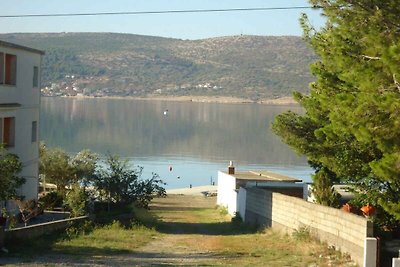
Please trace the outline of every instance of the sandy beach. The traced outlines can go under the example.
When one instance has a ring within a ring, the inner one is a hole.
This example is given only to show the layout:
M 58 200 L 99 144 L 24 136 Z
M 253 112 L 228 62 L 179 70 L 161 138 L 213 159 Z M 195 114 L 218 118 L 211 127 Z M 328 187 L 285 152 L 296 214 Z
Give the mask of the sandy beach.
M 189 188 L 171 189 L 166 189 L 167 195 L 205 195 L 208 193 L 216 193 L 217 191 L 217 186 L 215 185 L 208 185 L 204 186 L 200 186 Z

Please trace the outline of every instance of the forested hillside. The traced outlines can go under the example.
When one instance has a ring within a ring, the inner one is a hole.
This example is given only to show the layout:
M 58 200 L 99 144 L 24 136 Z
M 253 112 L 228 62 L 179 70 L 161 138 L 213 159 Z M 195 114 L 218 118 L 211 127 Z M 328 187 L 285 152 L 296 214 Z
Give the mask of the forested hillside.
M 300 37 L 233 36 L 198 40 L 185 40 L 127 34 L 105 33 L 33 33 L 31 34 L 1 34 L 0 39 L 34 47 L 45 51 L 42 67 L 42 85 L 48 89 L 43 93 L 54 94 L 74 94 L 79 93 L 87 95 L 116 95 L 147 96 L 151 95 L 166 96 L 198 95 L 207 96 L 228 96 L 241 97 L 255 100 L 276 98 L 290 95 L 293 90 L 304 92 L 308 92 L 308 83 L 312 80 L 308 65 L 316 58 Z

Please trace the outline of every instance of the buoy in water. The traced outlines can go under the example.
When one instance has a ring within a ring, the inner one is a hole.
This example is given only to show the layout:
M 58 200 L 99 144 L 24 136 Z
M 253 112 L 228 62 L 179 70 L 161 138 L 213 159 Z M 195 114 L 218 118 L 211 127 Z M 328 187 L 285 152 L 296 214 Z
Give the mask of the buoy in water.
M 172 169 L 172 166 L 169 166 L 169 171 L 172 171 L 173 167 Z

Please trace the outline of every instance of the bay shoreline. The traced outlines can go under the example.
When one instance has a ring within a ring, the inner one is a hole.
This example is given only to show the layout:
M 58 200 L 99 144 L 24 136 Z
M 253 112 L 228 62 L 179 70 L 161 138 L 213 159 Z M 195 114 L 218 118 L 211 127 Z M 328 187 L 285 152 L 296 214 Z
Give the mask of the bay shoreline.
M 149 96 L 145 97 L 119 96 L 106 96 L 102 97 L 86 96 L 59 96 L 63 98 L 82 99 L 121 99 L 132 100 L 155 101 L 160 101 L 183 102 L 206 103 L 212 103 L 235 104 L 255 104 L 278 105 L 298 105 L 298 104 L 293 97 L 284 97 L 273 99 L 264 99 L 257 101 L 253 101 L 249 99 L 233 97 L 213 96 Z M 50 98 L 53 96 L 43 96 L 42 97 Z M 54 97 L 59 97 L 58 95 Z

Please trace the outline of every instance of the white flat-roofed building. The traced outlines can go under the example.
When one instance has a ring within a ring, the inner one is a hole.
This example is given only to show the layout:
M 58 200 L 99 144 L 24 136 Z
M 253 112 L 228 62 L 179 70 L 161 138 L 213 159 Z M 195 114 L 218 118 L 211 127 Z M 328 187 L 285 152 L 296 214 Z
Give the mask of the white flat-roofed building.
M 38 193 L 39 140 L 39 129 L 40 91 L 40 84 L 41 62 L 44 52 L 39 50 L 3 41 L 0 40 L 0 141 L 6 148 L 11 153 L 18 155 L 23 167 L 19 176 L 24 177 L 26 181 L 19 190 L 18 194 L 24 196 L 25 200 L 37 199 Z
M 228 167 L 228 172 L 219 171 L 218 174 L 217 205 L 225 207 L 230 215 L 234 216 L 236 212 L 239 212 L 242 219 L 244 219 L 246 207 L 246 188 L 258 187 L 267 190 L 301 198 L 304 196 L 304 185 L 301 180 L 283 175 L 264 170 L 258 171 L 235 171 L 232 161 Z

